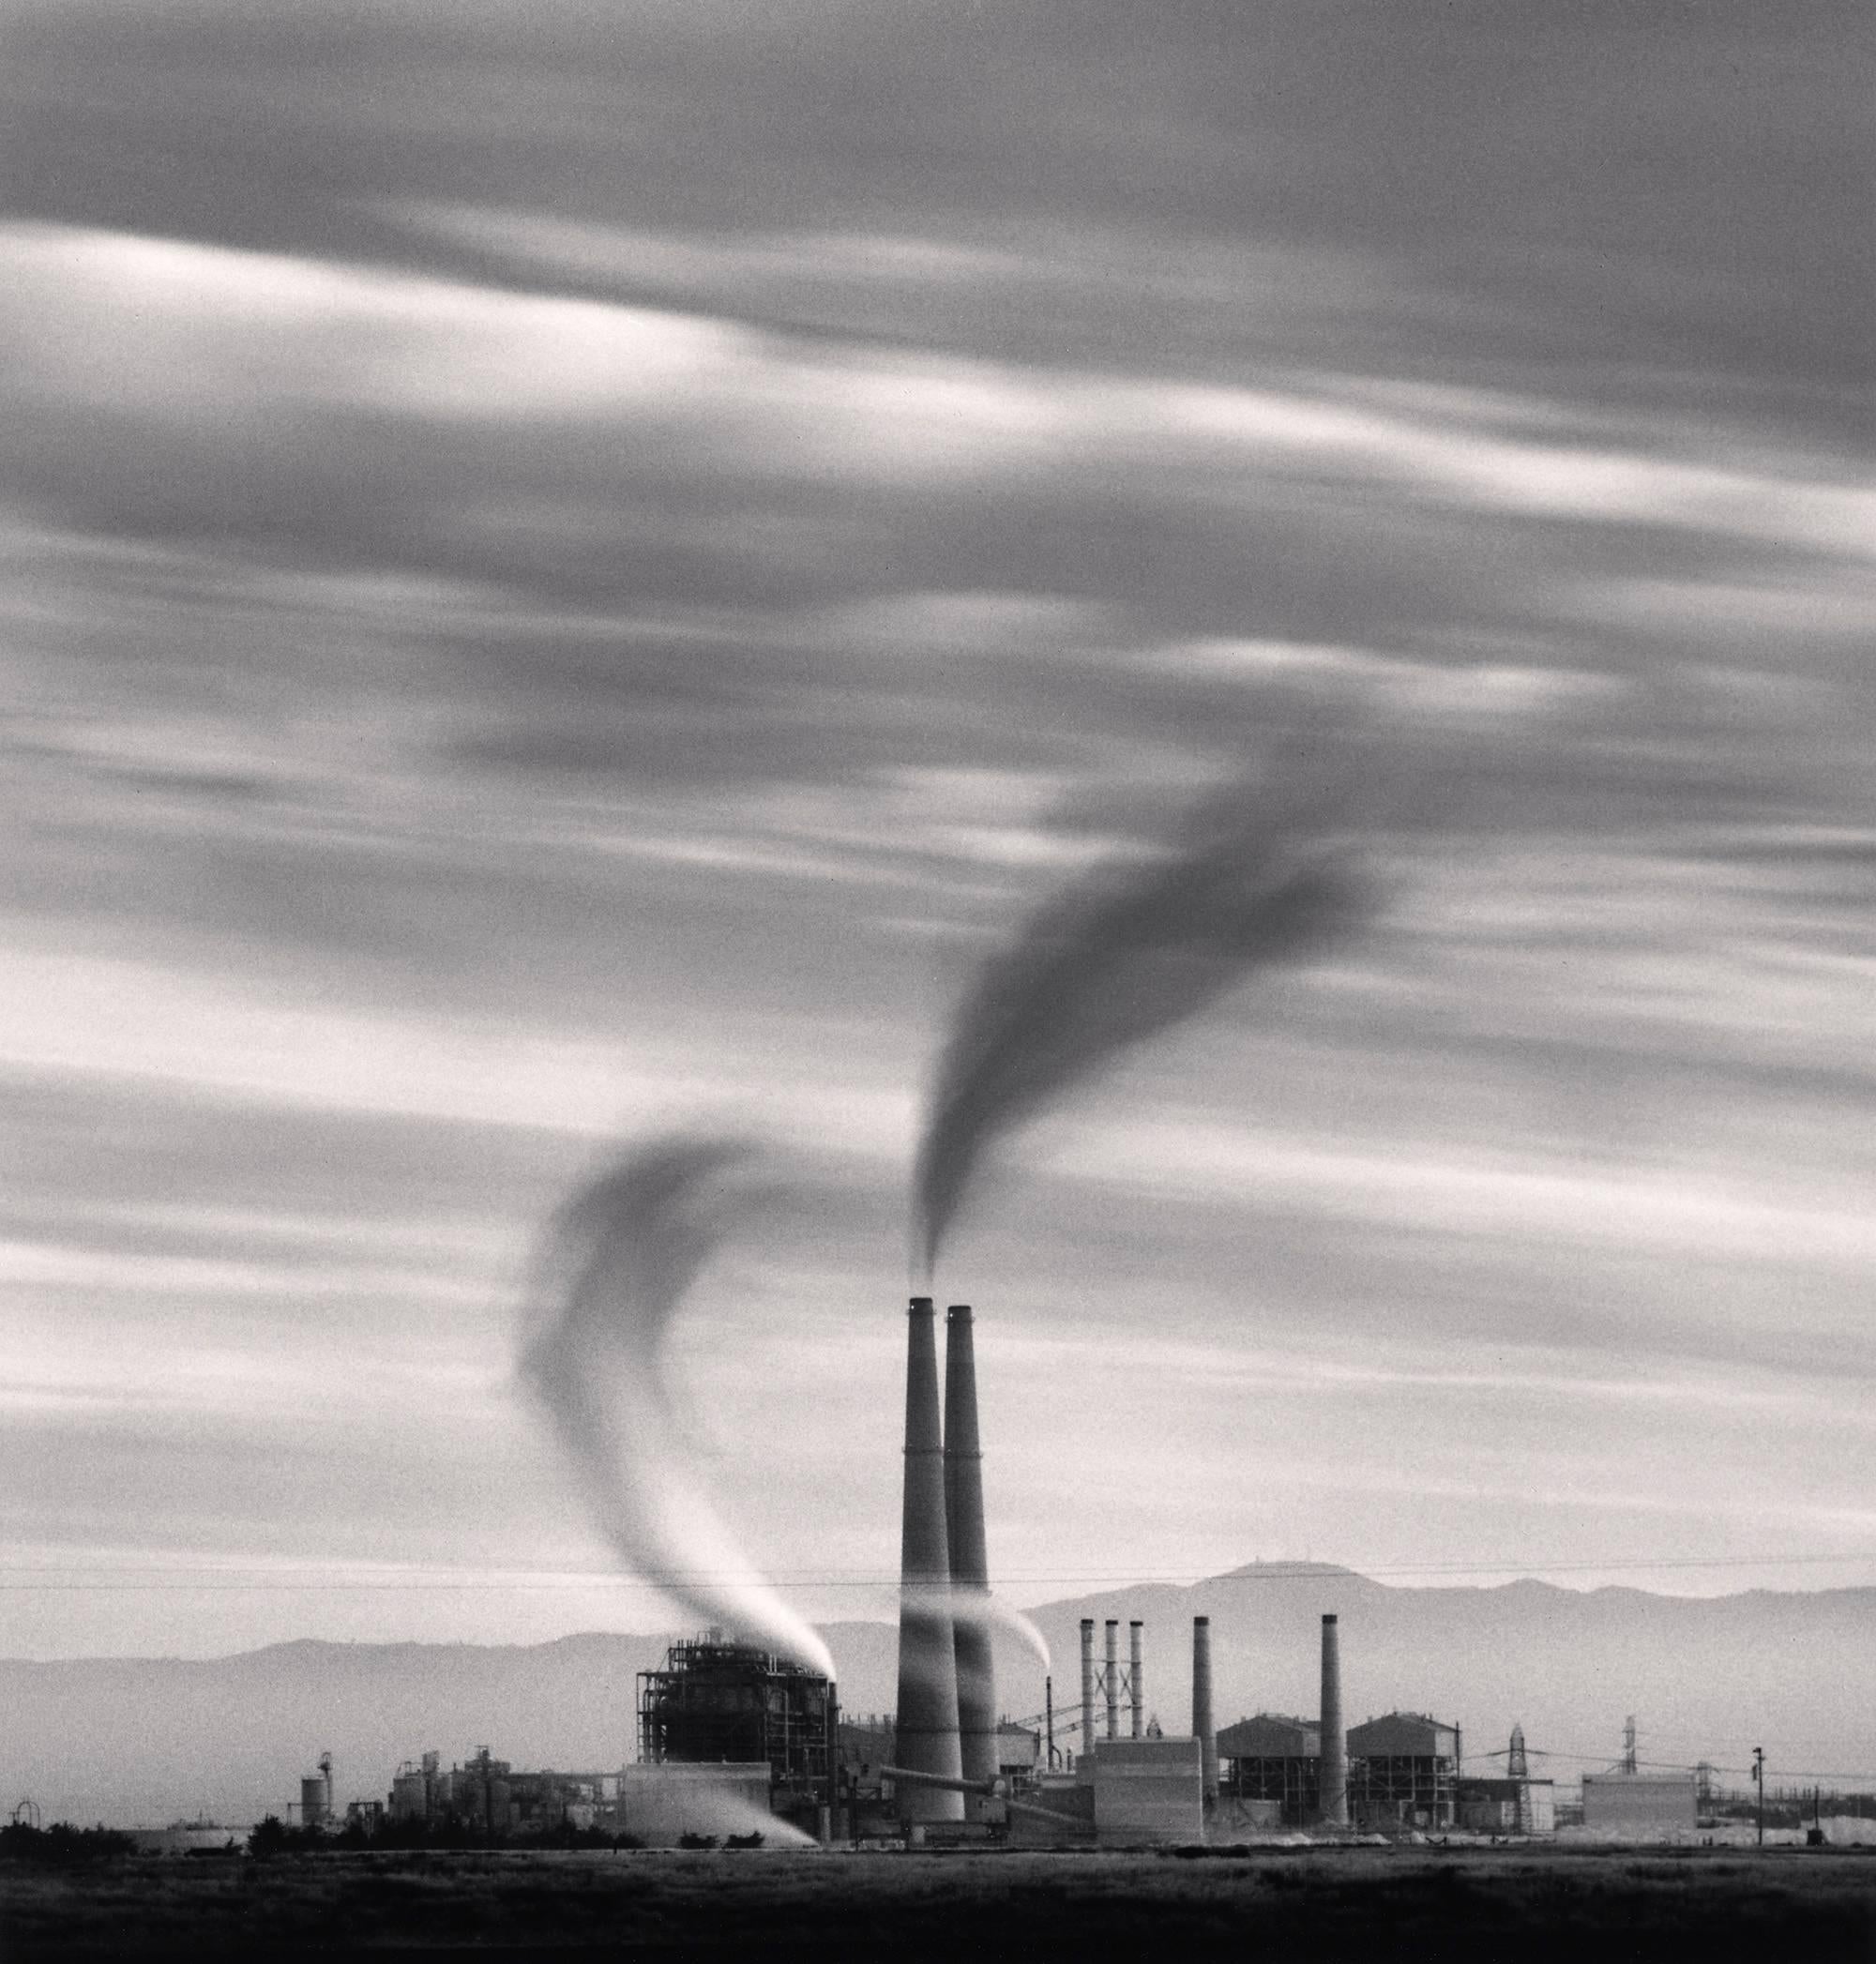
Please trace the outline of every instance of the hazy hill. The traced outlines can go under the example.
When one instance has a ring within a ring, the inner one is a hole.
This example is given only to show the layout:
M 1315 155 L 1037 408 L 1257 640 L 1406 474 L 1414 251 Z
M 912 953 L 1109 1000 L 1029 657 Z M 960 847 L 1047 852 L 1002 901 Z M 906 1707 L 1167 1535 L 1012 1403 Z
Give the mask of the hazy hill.
M 1529 1580 L 1493 1589 L 1396 1589 L 1334 1567 L 1285 1564 L 1245 1568 L 1189 1587 L 1147 1586 L 1054 1604 L 1036 1613 L 1052 1646 L 1064 1744 L 1079 1699 L 1078 1623 L 1082 1615 L 1145 1622 L 1147 1703 L 1170 1731 L 1188 1725 L 1190 1617 L 1212 1616 L 1219 1723 L 1257 1709 L 1314 1712 L 1320 1614 L 1341 1617 L 1346 1711 L 1352 1723 L 1396 1706 L 1427 1711 L 1463 1727 L 1467 1761 L 1480 1765 L 1520 1719 L 1533 1746 L 1586 1756 L 1551 1762 L 1564 1778 L 1615 1756 L 1626 1714 L 1638 1715 L 1643 1760 L 1739 1765 L 1763 1743 L 1772 1783 L 1802 1772 L 1856 1774 L 1876 1789 L 1876 1589 L 1687 1599 L 1617 1588 L 1581 1594 Z M 661 1659 L 665 1638 L 590 1634 L 533 1647 L 295 1642 L 213 1661 L 0 1662 L 0 1787 L 7 1804 L 30 1794 L 51 1818 L 156 1822 L 200 1811 L 238 1823 L 284 1807 L 323 1748 L 335 1754 L 339 1797 L 384 1796 L 396 1764 L 433 1745 L 451 1762 L 483 1744 L 518 1765 L 610 1769 L 632 1754 L 636 1672 Z M 828 1628 L 848 1711 L 887 1710 L 892 1702 L 896 1634 L 885 1625 L 843 1624 Z M 1041 1669 L 1019 1644 L 999 1639 L 999 1683 L 1006 1710 L 1026 1716 L 1042 1707 Z

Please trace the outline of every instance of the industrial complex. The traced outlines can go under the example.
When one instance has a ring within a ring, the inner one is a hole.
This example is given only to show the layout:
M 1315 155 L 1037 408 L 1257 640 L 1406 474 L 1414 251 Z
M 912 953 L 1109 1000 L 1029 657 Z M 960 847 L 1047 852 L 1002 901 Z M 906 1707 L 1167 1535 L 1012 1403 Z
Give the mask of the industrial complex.
M 672 1645 L 662 1666 L 638 1675 L 635 1760 L 613 1772 L 520 1772 L 484 1747 L 446 1770 L 433 1750 L 400 1767 L 388 1797 L 335 1809 L 330 1755 L 301 1784 L 301 1828 L 428 1830 L 494 1837 L 595 1832 L 653 1847 L 764 1836 L 876 1845 L 1168 1846 L 1277 1836 L 1548 1836 L 1560 1825 L 1552 1781 L 1531 1774 L 1521 1730 L 1468 1775 L 1460 1728 L 1420 1712 L 1393 1711 L 1349 1726 L 1342 1715 L 1342 1630 L 1337 1614 L 1321 1615 L 1319 1709 L 1310 1716 L 1263 1712 L 1216 1726 L 1210 1620 L 1196 1616 L 1190 1635 L 1190 1730 L 1170 1737 L 1147 1713 L 1145 1624 L 1080 1624 L 1079 1708 L 1059 1713 L 1050 1677 L 1042 1714 L 1020 1722 L 1000 1715 L 991 1641 L 991 1614 L 972 1309 L 947 1309 L 942 1390 L 932 1299 L 914 1296 L 908 1315 L 897 1705 L 889 1716 L 844 1715 L 829 1678 L 716 1627 Z M 1692 1832 L 1699 1820 L 1696 1775 L 1637 1768 L 1631 1722 L 1624 1760 L 1582 1780 L 1581 1824 L 1614 1838 Z

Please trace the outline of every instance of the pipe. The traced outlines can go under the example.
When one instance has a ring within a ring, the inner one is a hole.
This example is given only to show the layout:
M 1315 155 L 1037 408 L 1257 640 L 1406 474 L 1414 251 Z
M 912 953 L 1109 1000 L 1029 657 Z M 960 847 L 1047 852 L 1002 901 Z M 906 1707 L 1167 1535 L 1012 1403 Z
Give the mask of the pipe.
M 1202 1744 L 1202 1795 L 1207 1808 L 1217 1801 L 1219 1789 L 1218 1746 L 1214 1717 L 1211 1633 L 1208 1616 L 1194 1617 L 1193 1631 L 1192 1698 L 1192 1730 Z
M 1080 1624 L 1081 1641 L 1081 1701 L 1082 1705 L 1081 1751 L 1083 1756 L 1092 1755 L 1096 1742 L 1095 1703 L 1094 1619 L 1082 1618 Z
M 949 1602 L 949 1559 L 932 1300 L 919 1295 L 909 1302 L 896 1749 L 898 1757 L 916 1771 L 952 1781 L 961 1777 L 955 1651 Z M 905 1795 L 900 1815 L 912 1822 L 962 1820 L 962 1797 L 944 1788 L 914 1788 Z
M 988 1617 L 989 1585 L 972 1310 L 970 1305 L 953 1305 L 946 1310 L 944 1467 L 962 1775 L 975 1782 L 994 1779 L 998 1773 L 997 1714 L 992 1651 Z M 967 1807 L 967 1818 L 977 1818 L 982 1809 Z
M 1118 1737 L 1118 1619 L 1107 1619 L 1104 1624 L 1105 1668 L 1105 1737 L 1111 1740 Z
M 1131 1736 L 1137 1739 L 1144 1736 L 1142 1639 L 1142 1622 L 1133 1619 L 1129 1624 L 1129 1682 L 1131 1711 Z
M 966 1795 L 984 1797 L 999 1797 L 1004 1783 L 1000 1776 L 986 1782 L 941 1775 L 914 1769 L 883 1764 L 878 1770 L 882 1777 L 891 1779 L 897 1783 L 926 1789 L 942 1790 Z
M 1322 1615 L 1322 1641 L 1319 1783 L 1322 1823 L 1326 1826 L 1347 1826 L 1348 1819 L 1346 1742 L 1343 1729 L 1338 1617 L 1334 1614 Z
M 1092 1821 L 1087 1818 L 1064 1813 L 1030 1801 L 1011 1799 L 1005 1804 L 1011 1814 L 1022 1814 L 1062 1827 L 1075 1830 L 1084 1838 L 1092 1827 Z

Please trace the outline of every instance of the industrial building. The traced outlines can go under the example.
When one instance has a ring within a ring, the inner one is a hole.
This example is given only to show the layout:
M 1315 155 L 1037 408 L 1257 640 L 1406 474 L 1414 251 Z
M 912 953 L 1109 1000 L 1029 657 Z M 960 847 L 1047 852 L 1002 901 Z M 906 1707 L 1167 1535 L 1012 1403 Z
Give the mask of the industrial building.
M 1261 1713 L 1219 1730 L 1216 1738 L 1220 1765 L 1219 1793 L 1235 1803 L 1241 1817 L 1253 1825 L 1300 1826 L 1317 1820 L 1320 1813 L 1320 1726 L 1313 1720 Z
M 769 1772 L 768 1807 L 810 1834 L 819 1826 L 821 1809 L 832 1805 L 838 1716 L 834 1690 L 826 1677 L 764 1650 L 738 1642 L 714 1627 L 669 1648 L 664 1667 L 638 1674 L 638 1755 L 641 1769 L 673 1765 L 767 1765 Z
M 1092 1755 L 1092 1783 L 1096 1841 L 1098 1846 L 1137 1847 L 1197 1844 L 1203 1836 L 1201 1747 L 1196 1737 L 1105 1739 Z
M 1457 1825 L 1471 1831 L 1497 1835 L 1551 1834 L 1557 1824 L 1553 1782 L 1547 1778 L 1507 1775 L 1460 1776 L 1457 1784 Z
M 495 1759 L 484 1745 L 464 1763 L 443 1769 L 438 1752 L 426 1751 L 418 1761 L 404 1761 L 395 1774 L 386 1813 L 391 1822 L 456 1827 L 476 1836 L 498 1839 L 512 1834 L 530 1834 L 567 1824 L 579 1827 L 612 1824 L 619 1776 L 594 1773 L 517 1772 L 507 1760 Z
M 828 1679 L 786 1659 L 738 1642 L 714 1627 L 670 1647 L 663 1668 L 641 1672 L 638 1679 L 638 1751 L 641 1763 L 739 1761 L 768 1763 L 778 1789 L 825 1789 L 834 1700 Z
M 1697 1784 L 1693 1771 L 1683 1772 L 1646 1772 L 1622 1771 L 1581 1776 L 1583 1827 L 1616 1838 L 1662 1836 L 1694 1829 L 1697 1823 Z
M 1423 1715 L 1396 1712 L 1349 1730 L 1347 1736 L 1350 1799 L 1354 1819 L 1365 1827 L 1449 1828 L 1456 1823 L 1458 1777 L 1461 1742 L 1460 1730 Z

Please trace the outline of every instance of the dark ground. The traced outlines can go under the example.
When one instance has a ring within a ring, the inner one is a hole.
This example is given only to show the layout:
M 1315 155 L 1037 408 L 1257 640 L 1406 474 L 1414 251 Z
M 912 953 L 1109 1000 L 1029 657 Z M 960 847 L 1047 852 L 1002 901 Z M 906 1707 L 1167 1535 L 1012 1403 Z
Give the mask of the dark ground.
M 267 1862 L 144 1857 L 60 1872 L 0 1864 L 0 1958 L 340 1956 L 377 1948 L 490 1956 L 799 1956 L 878 1960 L 941 1955 L 974 1960 L 1061 1956 L 1417 1958 L 1617 1964 L 1626 1958 L 1755 1956 L 1773 1964 L 1876 1958 L 1876 1851 L 1359 1849 L 1206 1855 L 1059 1853 L 855 1854 L 764 1851 L 751 1853 L 323 1854 Z

